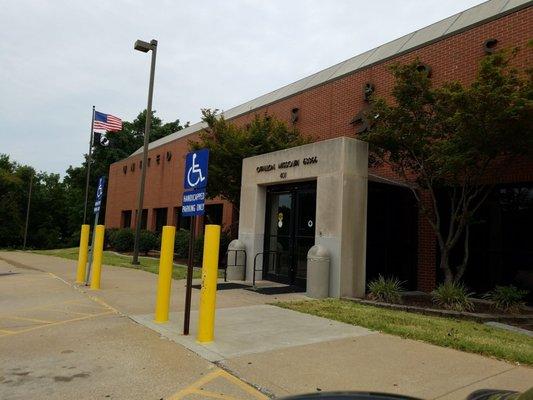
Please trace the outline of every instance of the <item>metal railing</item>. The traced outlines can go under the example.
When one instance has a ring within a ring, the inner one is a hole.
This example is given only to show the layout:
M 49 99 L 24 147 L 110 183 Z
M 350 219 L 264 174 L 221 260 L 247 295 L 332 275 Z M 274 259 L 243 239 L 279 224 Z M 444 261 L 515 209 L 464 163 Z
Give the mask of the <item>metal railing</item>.
M 264 251 L 266 252 L 261 252 L 257 253 L 254 257 L 253 272 L 253 286 L 255 289 L 256 273 L 256 272 L 263 271 L 264 263 L 264 255 L 267 254 L 273 254 L 274 256 L 274 265 L 277 265 L 278 251 Z M 258 256 L 263 256 L 261 268 L 262 269 L 257 269 L 257 260 Z

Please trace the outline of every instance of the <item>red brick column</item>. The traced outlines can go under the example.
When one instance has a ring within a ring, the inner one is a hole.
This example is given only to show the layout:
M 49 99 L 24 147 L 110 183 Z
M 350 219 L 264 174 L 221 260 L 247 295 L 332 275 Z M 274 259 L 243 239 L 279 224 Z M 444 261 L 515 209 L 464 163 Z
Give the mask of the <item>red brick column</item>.
M 429 292 L 435 288 L 436 284 L 436 271 L 437 265 L 436 236 L 425 215 L 420 210 L 418 218 L 418 258 L 417 281 L 417 289 L 425 292 Z M 427 209 L 432 209 L 432 203 L 430 194 L 425 191 L 420 193 L 420 197 L 422 202 Z

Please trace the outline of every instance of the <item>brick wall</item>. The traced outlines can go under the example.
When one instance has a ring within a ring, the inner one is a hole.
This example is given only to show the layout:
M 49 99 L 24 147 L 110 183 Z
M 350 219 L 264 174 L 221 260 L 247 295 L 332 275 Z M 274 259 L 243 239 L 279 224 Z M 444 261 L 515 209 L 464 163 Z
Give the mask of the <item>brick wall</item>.
M 519 45 L 522 49 L 513 60 L 514 66 L 532 66 L 532 49 L 526 49 L 527 42 L 532 38 L 533 26 L 533 8 L 529 7 L 415 50 L 356 72 L 235 118 L 234 122 L 240 124 L 250 121 L 255 113 L 266 113 L 290 123 L 291 110 L 296 107 L 300 110 L 296 127 L 305 135 L 317 141 L 342 136 L 355 137 L 355 129 L 350 123 L 353 117 L 366 106 L 362 96 L 364 83 L 370 82 L 375 85 L 376 95 L 388 98 L 394 81 L 387 67 L 394 62 L 406 63 L 418 58 L 432 68 L 432 80 L 435 85 L 454 80 L 468 84 L 475 76 L 479 61 L 484 55 L 483 42 L 489 38 L 496 38 L 498 42 L 497 49 L 511 48 Z M 150 222 L 153 208 L 168 207 L 169 224 L 173 221 L 173 207 L 180 205 L 182 194 L 184 157 L 188 149 L 188 140 L 195 139 L 195 134 L 158 147 L 148 152 L 151 160 L 147 173 L 145 203 L 144 207 L 148 209 Z M 136 206 L 136 194 L 140 173 L 139 162 L 142 156 L 134 156 L 111 165 L 107 199 L 106 226 L 119 227 L 122 210 L 134 210 Z M 429 291 L 435 286 L 436 273 L 435 269 L 436 257 L 435 239 L 430 227 L 423 217 L 419 217 L 418 284 L 419 289 Z M 533 165 L 526 160 L 517 160 L 511 171 L 498 179 L 509 182 L 533 181 Z M 223 225 L 230 226 L 233 216 L 231 206 L 225 201 Z M 388 169 L 382 167 L 371 172 L 394 180 L 395 175 Z M 157 166 L 154 159 L 159 154 L 162 160 Z M 170 162 L 165 157 L 167 152 L 173 153 Z M 127 173 L 123 173 L 123 166 L 127 166 Z M 131 165 L 136 165 L 135 171 L 131 171 Z M 212 200 L 207 203 L 220 202 L 219 200 Z

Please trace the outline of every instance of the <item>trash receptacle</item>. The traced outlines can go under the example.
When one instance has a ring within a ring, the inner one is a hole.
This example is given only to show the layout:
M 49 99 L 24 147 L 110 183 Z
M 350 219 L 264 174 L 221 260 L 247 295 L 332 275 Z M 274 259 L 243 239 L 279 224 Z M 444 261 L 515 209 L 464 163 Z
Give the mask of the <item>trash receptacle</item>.
M 237 239 L 231 241 L 228 247 L 227 266 L 227 280 L 244 280 L 245 276 L 246 257 L 245 246 L 243 242 Z
M 315 245 L 308 251 L 307 258 L 307 286 L 306 295 L 313 298 L 325 298 L 329 297 L 329 286 L 330 264 L 330 254 L 327 248 L 321 245 Z

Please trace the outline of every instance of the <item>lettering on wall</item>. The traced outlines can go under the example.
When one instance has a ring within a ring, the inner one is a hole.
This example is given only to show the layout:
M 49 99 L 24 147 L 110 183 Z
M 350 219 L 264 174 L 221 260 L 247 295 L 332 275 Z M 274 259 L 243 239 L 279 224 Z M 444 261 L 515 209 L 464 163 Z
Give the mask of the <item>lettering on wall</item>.
M 167 151 L 164 155 L 165 160 L 169 163 L 172 158 L 172 153 L 171 151 Z M 158 153 L 155 157 L 156 165 L 160 165 L 162 160 L 162 155 Z M 134 172 L 136 167 L 136 163 L 135 162 L 130 164 L 130 166 L 129 171 Z M 123 174 L 127 174 L 128 169 L 128 165 L 123 165 Z M 150 167 L 151 165 L 151 158 L 147 158 L 147 166 Z M 139 161 L 139 168 L 142 169 L 142 161 Z
M 261 165 L 256 167 L 256 173 L 262 173 L 276 170 L 277 169 L 282 170 L 280 174 L 280 178 L 283 179 L 287 178 L 287 172 L 284 172 L 283 170 L 298 167 L 300 167 L 301 164 L 305 166 L 318 163 L 318 156 L 310 156 L 302 158 L 302 160 L 298 159 L 279 162 L 278 164 L 271 164 Z

